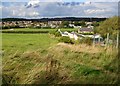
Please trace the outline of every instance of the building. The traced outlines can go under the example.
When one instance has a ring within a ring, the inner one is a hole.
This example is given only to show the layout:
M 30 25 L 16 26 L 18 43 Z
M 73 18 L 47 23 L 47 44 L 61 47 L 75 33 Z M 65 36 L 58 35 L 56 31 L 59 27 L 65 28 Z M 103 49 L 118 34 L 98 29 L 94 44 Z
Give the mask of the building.
M 78 33 L 84 34 L 85 33 L 94 33 L 92 28 L 84 27 L 79 29 L 78 28 Z
M 78 40 L 78 37 L 76 33 L 74 32 L 68 33 L 70 32 L 64 31 L 66 32 L 61 32 L 60 28 L 59 30 L 58 28 L 58 33 L 59 31 L 62 36 L 66 36 L 70 38 L 72 38 L 76 40 Z

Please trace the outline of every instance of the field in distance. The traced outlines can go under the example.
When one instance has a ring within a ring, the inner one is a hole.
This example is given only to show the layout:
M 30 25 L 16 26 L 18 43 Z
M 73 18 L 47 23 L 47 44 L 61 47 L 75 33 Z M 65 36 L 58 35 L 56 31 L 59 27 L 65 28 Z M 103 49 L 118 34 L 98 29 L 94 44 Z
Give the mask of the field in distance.
M 2 32 L 5 33 L 25 33 L 23 32 L 30 33 L 28 32 L 33 33 L 49 33 L 53 31 L 57 31 L 57 29 L 48 29 L 50 28 L 46 29 L 41 29 L 27 28 L 16 28 L 12 29 L 3 29 Z M 68 31 L 73 32 L 71 31 L 76 31 L 78 29 L 70 28 L 61 28 L 61 31 Z

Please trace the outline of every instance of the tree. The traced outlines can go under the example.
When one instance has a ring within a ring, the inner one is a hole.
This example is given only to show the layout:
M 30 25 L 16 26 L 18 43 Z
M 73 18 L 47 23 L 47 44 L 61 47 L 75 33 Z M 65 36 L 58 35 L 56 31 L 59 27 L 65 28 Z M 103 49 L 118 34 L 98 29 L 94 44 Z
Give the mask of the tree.
M 82 27 L 86 26 L 85 21 L 83 20 L 79 22 L 77 21 L 75 21 L 74 24 L 76 26 L 82 26 Z
M 93 22 L 93 24 L 90 24 L 95 27 L 99 26 L 99 22 Z
M 110 34 L 113 39 L 116 35 L 118 30 L 118 18 L 119 17 L 115 16 L 114 17 L 106 19 L 105 21 L 100 23 L 100 25 L 96 28 L 95 32 L 99 33 L 104 37 L 106 37 L 107 33 L 111 33 Z
M 61 25 L 59 26 L 62 27 L 69 27 L 69 21 L 62 21 Z
M 81 23 L 77 21 L 75 21 L 74 25 L 77 26 L 81 26 Z
M 86 26 L 84 19 L 83 21 L 80 22 L 80 23 L 82 27 Z

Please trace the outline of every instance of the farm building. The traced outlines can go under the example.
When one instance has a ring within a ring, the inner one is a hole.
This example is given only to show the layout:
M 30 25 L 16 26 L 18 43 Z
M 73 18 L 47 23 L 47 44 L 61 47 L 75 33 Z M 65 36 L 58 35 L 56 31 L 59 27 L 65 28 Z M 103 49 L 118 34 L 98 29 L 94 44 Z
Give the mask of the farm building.
M 74 38 L 72 39 L 78 40 L 78 37 L 76 33 L 74 32 L 68 33 L 70 32 L 64 31 L 66 32 L 61 32 L 60 28 L 59 30 L 58 28 L 58 33 L 59 31 L 61 35 L 64 36 L 68 36 L 70 38 Z
M 92 28 L 84 27 L 79 29 L 78 28 L 78 33 L 84 34 L 85 33 L 93 33 L 93 29 Z

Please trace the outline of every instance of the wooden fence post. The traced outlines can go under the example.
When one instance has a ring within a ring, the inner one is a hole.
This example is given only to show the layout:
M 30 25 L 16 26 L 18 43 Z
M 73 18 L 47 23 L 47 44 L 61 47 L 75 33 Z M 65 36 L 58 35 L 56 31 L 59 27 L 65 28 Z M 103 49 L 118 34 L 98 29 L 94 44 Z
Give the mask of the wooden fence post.
M 93 35 L 93 47 L 95 47 L 95 35 Z
M 107 33 L 107 35 L 106 46 L 108 46 L 109 40 L 109 33 Z
M 117 34 L 117 41 L 116 48 L 118 48 L 119 44 L 119 31 Z

